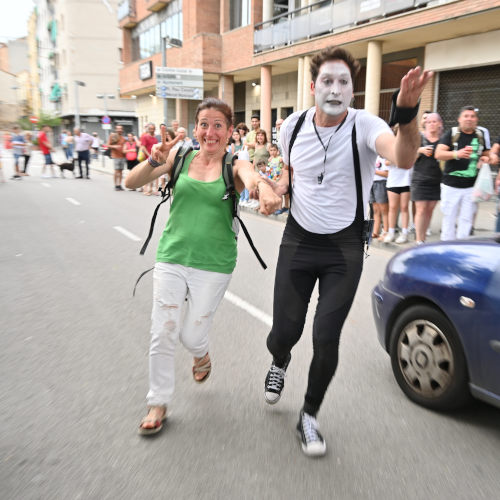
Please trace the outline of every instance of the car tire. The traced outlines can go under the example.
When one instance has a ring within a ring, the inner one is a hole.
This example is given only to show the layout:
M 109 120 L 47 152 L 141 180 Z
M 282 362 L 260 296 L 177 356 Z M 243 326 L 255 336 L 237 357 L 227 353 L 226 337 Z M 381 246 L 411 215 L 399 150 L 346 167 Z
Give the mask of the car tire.
M 420 405 L 430 409 L 444 411 L 456 409 L 468 403 L 471 397 L 468 385 L 468 373 L 466 361 L 459 338 L 452 324 L 439 310 L 427 305 L 413 305 L 398 316 L 391 331 L 390 354 L 393 372 L 397 382 L 409 399 Z

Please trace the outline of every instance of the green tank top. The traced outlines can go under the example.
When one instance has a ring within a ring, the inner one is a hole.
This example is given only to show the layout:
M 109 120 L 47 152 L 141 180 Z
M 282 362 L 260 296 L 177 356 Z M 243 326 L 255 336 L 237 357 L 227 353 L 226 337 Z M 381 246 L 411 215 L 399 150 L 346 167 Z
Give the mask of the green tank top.
M 189 165 L 198 151 L 192 151 L 185 160 L 173 191 L 173 199 L 167 224 L 159 242 L 156 258 L 157 262 L 167 262 L 209 271 L 231 274 L 236 264 L 237 247 L 236 236 L 232 226 L 233 220 L 230 199 L 222 201 L 226 188 L 222 174 L 222 162 L 220 176 L 217 180 L 210 182 L 199 181 L 188 176 Z

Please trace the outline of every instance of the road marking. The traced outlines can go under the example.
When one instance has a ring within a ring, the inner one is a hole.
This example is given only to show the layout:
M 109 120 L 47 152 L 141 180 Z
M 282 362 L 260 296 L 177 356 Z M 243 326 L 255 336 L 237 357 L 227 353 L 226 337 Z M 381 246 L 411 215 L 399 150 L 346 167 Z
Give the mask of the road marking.
M 69 197 L 65 198 L 67 201 L 77 206 L 81 205 L 81 203 L 74 199 Z
M 41 185 L 47 188 L 51 188 L 51 185 L 47 183 L 43 182 L 42 181 Z
M 120 226 L 113 226 L 114 229 L 130 239 L 137 242 L 142 240 L 141 239 L 141 238 L 132 233 L 125 229 Z
M 257 308 L 244 300 L 228 291 L 226 291 L 224 297 L 230 302 L 244 310 L 249 314 L 262 322 L 268 326 L 272 328 L 272 317 Z
M 24 255 L 21 253 L 15 255 L 16 257 L 20 257 Z

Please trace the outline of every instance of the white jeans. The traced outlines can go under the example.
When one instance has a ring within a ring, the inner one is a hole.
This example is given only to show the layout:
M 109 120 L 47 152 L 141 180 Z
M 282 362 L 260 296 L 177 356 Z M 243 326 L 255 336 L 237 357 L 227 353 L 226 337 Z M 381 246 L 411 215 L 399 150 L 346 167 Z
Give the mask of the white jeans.
M 196 269 L 176 264 L 164 263 L 156 263 L 153 276 L 154 284 L 150 350 L 149 355 L 149 391 L 147 395 L 147 404 L 151 406 L 168 405 L 172 397 L 175 383 L 174 356 L 178 339 L 194 357 L 203 357 L 208 351 L 208 334 L 217 308 L 229 284 L 232 275 Z
M 456 239 L 463 239 L 469 237 L 477 205 L 472 198 L 473 187 L 467 188 L 456 188 L 441 184 L 441 210 L 443 215 L 442 219 L 441 238 L 444 241 Z

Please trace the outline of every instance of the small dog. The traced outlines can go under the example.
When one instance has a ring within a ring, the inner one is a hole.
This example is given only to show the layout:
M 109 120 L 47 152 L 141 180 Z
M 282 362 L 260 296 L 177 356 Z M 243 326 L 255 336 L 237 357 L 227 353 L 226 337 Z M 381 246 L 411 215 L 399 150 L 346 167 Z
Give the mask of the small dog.
M 64 170 L 67 170 L 73 172 L 74 177 L 75 175 L 75 171 L 74 173 L 75 165 L 75 161 L 74 158 L 71 162 L 69 161 L 61 163 L 57 163 L 57 166 L 59 166 L 62 178 L 65 178 L 64 174 Z

